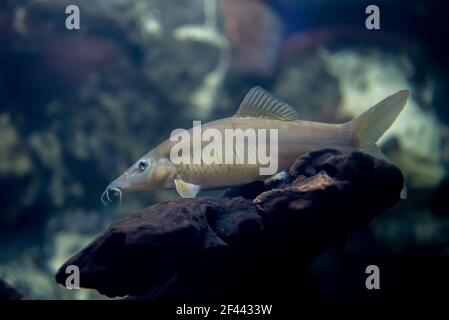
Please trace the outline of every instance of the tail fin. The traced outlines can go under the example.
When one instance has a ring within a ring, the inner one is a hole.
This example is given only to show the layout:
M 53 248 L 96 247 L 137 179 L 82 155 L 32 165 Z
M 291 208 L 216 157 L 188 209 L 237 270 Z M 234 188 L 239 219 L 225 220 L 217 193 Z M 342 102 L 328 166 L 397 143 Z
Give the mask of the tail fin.
M 346 124 L 354 134 L 356 145 L 362 151 L 377 157 L 389 161 L 379 148 L 376 143 L 391 126 L 404 107 L 409 96 L 409 90 L 402 90 L 386 98 L 356 118 Z M 405 198 L 406 196 L 406 190 L 405 187 L 400 197 Z
M 386 98 L 356 118 L 346 124 L 350 127 L 356 139 L 356 143 L 359 149 L 375 156 L 385 158 L 385 157 L 377 146 L 376 143 L 393 123 L 406 104 L 409 94 L 408 90 L 402 90 Z

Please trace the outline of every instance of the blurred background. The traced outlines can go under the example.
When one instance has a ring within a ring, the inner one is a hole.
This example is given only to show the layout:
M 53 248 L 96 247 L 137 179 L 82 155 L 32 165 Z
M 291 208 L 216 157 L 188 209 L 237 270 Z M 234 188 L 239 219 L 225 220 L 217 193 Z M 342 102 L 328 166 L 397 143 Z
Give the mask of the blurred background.
M 107 184 L 141 156 L 167 138 L 173 128 L 190 128 L 193 120 L 208 121 L 233 114 L 247 91 L 255 85 L 261 85 L 295 107 L 303 119 L 336 123 L 348 120 L 399 89 L 411 89 L 411 100 L 394 125 L 382 139 L 382 149 L 405 173 L 409 190 L 409 198 L 374 220 L 370 225 L 351 234 L 341 246 L 328 250 L 310 266 L 310 276 L 316 283 L 318 299 L 356 299 L 401 298 L 438 295 L 449 285 L 449 179 L 447 175 L 449 156 L 448 55 L 447 1 L 432 1 L 278 0 L 2 0 L 0 4 L 0 276 L 32 299 L 102 299 L 94 290 L 69 291 L 54 282 L 54 273 L 64 261 L 95 237 L 110 223 L 145 206 L 178 196 L 172 191 L 130 194 L 125 197 L 123 205 L 104 207 L 99 198 Z M 365 267 L 370 264 L 379 265 L 381 273 L 381 290 L 374 292 L 365 289 Z M 67 30 L 65 7 L 71 4 L 79 5 L 81 15 L 81 30 Z M 367 30 L 365 8 L 374 3 L 380 8 L 380 30 Z

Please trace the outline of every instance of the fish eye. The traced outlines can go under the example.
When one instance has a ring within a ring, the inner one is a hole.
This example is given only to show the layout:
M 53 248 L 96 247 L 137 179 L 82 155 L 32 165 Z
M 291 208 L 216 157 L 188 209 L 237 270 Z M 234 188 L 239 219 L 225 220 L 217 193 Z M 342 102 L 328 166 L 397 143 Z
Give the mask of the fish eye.
M 143 171 L 148 167 L 148 162 L 145 160 L 140 160 L 137 165 L 140 170 Z

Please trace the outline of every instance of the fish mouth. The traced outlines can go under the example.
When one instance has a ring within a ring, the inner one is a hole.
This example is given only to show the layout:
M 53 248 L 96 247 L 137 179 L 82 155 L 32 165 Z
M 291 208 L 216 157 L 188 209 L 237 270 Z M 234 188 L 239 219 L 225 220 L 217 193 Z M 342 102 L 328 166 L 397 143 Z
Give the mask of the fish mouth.
M 114 192 L 115 194 L 113 195 L 118 196 L 120 205 L 122 202 L 124 190 L 117 185 L 119 185 L 118 180 L 114 181 L 106 187 L 105 191 L 102 194 L 100 199 L 102 203 L 104 206 L 108 206 L 113 201 L 110 196 L 109 192 Z
M 109 195 L 110 192 L 115 192 L 115 196 L 116 194 L 119 198 L 119 204 L 123 203 L 122 202 L 123 196 L 123 191 L 120 189 L 116 187 L 107 187 L 101 196 L 101 201 L 104 206 L 108 206 L 110 202 L 111 204 L 112 202 L 112 200 Z

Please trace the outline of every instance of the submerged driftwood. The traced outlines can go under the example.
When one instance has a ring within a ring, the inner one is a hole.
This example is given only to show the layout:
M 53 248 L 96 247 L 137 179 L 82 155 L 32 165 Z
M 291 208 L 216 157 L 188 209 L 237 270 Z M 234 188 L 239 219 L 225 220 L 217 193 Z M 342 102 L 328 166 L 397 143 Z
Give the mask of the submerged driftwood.
M 247 297 L 258 298 L 282 297 L 293 289 L 298 295 L 306 297 L 314 287 L 301 271 L 323 251 L 331 245 L 340 243 L 348 231 L 368 223 L 377 215 L 398 202 L 403 184 L 403 177 L 399 169 L 389 163 L 359 152 L 346 155 L 334 150 L 320 150 L 299 158 L 291 168 L 287 178 L 266 183 L 260 181 L 229 190 L 220 198 L 177 199 L 154 205 L 114 223 L 101 235 L 62 266 L 56 276 L 57 282 L 64 285 L 67 275 L 65 271 L 67 265 L 77 265 L 80 270 L 81 287 L 94 288 L 109 297 L 131 295 L 147 299 L 214 299 Z

